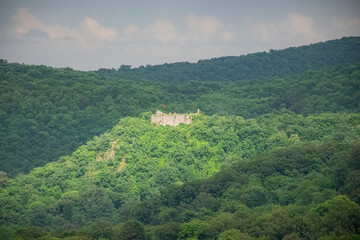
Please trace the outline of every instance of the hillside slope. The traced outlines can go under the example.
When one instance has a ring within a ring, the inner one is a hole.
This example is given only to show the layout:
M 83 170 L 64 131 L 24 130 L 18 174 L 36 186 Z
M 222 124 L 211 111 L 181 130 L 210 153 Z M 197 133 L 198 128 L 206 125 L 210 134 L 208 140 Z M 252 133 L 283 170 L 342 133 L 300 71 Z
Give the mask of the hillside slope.
M 141 79 L 156 80 L 166 82 L 177 82 L 193 80 L 202 81 L 241 81 L 273 77 L 283 77 L 295 74 L 299 74 L 309 70 L 316 70 L 341 65 L 347 65 L 356 63 L 360 61 L 360 37 L 345 37 L 341 39 L 317 43 L 305 46 L 288 48 L 283 50 L 272 50 L 268 53 L 264 52 L 245 55 L 237 57 L 223 57 L 206 60 L 201 60 L 196 63 L 186 63 L 188 62 L 141 67 L 130 69 L 130 66 L 123 65 L 118 70 L 112 69 L 99 69 L 97 72 L 102 75 L 121 77 L 127 79 Z
M 179 187 L 184 182 L 195 179 L 206 179 L 234 163 L 245 161 L 255 155 L 272 149 L 292 146 L 301 150 L 306 142 L 316 145 L 321 142 L 327 142 L 322 148 L 325 159 L 328 150 L 337 152 L 348 149 L 360 137 L 360 114 L 325 114 L 310 116 L 305 118 L 299 115 L 285 113 L 281 115 L 270 114 L 246 120 L 238 116 L 227 115 L 223 116 L 217 115 L 211 116 L 201 115 L 194 117 L 194 124 L 175 127 L 156 126 L 150 123 L 150 113 L 145 113 L 142 118 L 125 117 L 110 131 L 94 139 L 81 147 L 71 155 L 62 157 L 58 161 L 33 170 L 28 174 L 7 181 L 2 178 L 2 187 L 0 194 L 0 223 L 3 231 L 8 233 L 22 226 L 30 225 L 43 227 L 55 234 L 73 228 L 81 228 L 103 218 L 116 222 L 126 220 L 128 216 L 135 216 L 145 223 L 152 223 L 145 216 L 140 217 L 130 210 L 135 202 L 142 202 L 161 193 L 165 186 L 176 183 Z M 290 156 L 290 160 L 298 167 L 304 157 L 311 164 L 304 169 L 298 169 L 292 173 L 284 169 L 282 173 L 308 175 L 313 169 L 324 170 L 319 159 L 314 156 L 310 160 L 300 151 L 300 162 Z M 271 170 L 259 165 L 259 170 L 251 170 L 253 174 Z M 249 203 L 249 207 L 253 207 L 259 203 Z M 141 210 L 138 214 L 146 214 L 146 210 Z M 251 164 L 261 164 L 254 160 Z M 281 167 L 276 162 L 274 166 Z M 187 201 L 193 201 L 190 197 Z
M 135 116 L 142 112 L 150 111 L 154 112 L 167 103 L 166 112 L 194 112 L 198 108 L 208 114 L 223 112 L 248 118 L 252 118 L 268 113 L 280 113 L 285 109 L 304 115 L 326 112 L 359 112 L 360 90 L 360 63 L 318 71 L 309 71 L 302 74 L 284 78 L 275 77 L 263 80 L 254 80 L 250 83 L 242 82 L 223 82 L 219 81 L 207 82 L 192 81 L 181 83 L 162 83 L 151 81 L 139 81 L 100 76 L 92 72 L 81 72 L 68 69 L 55 69 L 42 66 L 29 66 L 18 64 L 11 64 L 3 60 L 0 64 L 0 171 L 5 171 L 11 176 L 29 171 L 33 168 L 57 160 L 60 156 L 69 154 L 86 141 L 114 126 L 120 117 Z
M 249 161 L 240 162 L 220 172 L 210 179 L 188 182 L 181 186 L 173 185 L 162 191 L 160 196 L 151 198 L 133 206 L 129 205 L 119 208 L 123 219 L 136 219 L 142 223 L 149 234 L 154 239 L 262 239 L 276 240 L 285 239 L 356 239 L 360 238 L 360 198 L 359 193 L 360 187 L 358 174 L 360 170 L 360 142 L 348 148 L 331 141 L 320 144 L 301 144 L 271 151 L 258 155 Z M 134 220 L 129 220 L 119 226 L 127 226 Z M 113 233 L 117 233 L 118 228 L 114 227 Z M 109 222 L 106 226 L 113 226 Z

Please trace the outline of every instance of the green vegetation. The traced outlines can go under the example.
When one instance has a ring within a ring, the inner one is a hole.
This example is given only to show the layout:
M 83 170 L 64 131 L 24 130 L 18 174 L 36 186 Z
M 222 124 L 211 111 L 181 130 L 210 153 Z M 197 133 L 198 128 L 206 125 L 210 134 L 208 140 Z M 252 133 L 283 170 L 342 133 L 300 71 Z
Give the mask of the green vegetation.
M 55 69 L 43 66 L 29 66 L 18 64 L 9 64 L 4 60 L 0 64 L 0 139 L 1 143 L 0 160 L 0 170 L 7 172 L 11 176 L 21 173 L 27 172 L 37 166 L 42 166 L 49 162 L 57 160 L 61 156 L 69 154 L 74 151 L 81 145 L 95 136 L 113 127 L 121 117 L 138 114 L 155 108 L 162 102 L 156 94 L 159 88 L 154 84 L 148 84 L 144 82 L 129 81 L 109 78 L 105 79 L 92 72 L 81 72 L 70 69 Z
M 307 240 L 360 239 L 360 233 L 360 37 L 352 37 L 297 48 L 201 61 L 195 64 L 181 63 L 135 68 L 124 65 L 118 70 L 101 69 L 96 72 L 84 72 L 40 66 L 31 66 L 0 60 L 0 239 L 24 240 L 31 239 L 51 240 L 120 239 L 220 239 L 279 240 L 300 239 Z M 150 121 L 151 114 L 160 109 L 164 112 L 195 112 L 198 107 L 202 113 L 195 116 L 191 125 L 157 126 Z
M 359 112 L 360 63 L 316 71 L 308 71 L 302 74 L 283 77 L 270 77 L 273 75 L 263 75 L 269 78 L 236 81 L 232 82 L 221 81 L 223 76 L 227 76 L 228 69 L 224 69 L 219 65 L 211 65 L 211 59 L 207 68 L 201 68 L 204 74 L 211 69 L 220 71 L 215 74 L 219 80 L 208 81 L 197 79 L 195 75 L 187 81 L 176 82 L 168 81 L 162 82 L 146 80 L 126 80 L 116 77 L 101 76 L 93 72 L 79 72 L 68 68 L 58 69 L 42 66 L 28 66 L 14 63 L 10 64 L 5 61 L 0 61 L 0 170 L 13 177 L 20 173 L 25 173 L 36 167 L 56 160 L 63 155 L 68 155 L 94 136 L 100 134 L 114 126 L 119 119 L 126 116 L 138 116 L 141 112 L 154 111 L 166 103 L 168 112 L 183 112 L 194 111 L 198 108 L 210 115 L 221 112 L 252 118 L 268 113 L 281 113 L 282 108 L 305 116 L 316 113 L 329 112 Z M 348 38 L 331 42 L 275 52 L 283 59 L 290 58 L 293 51 L 304 54 L 301 60 L 314 61 L 313 56 L 304 53 L 311 53 L 315 45 L 325 55 L 345 48 L 344 52 L 334 55 L 331 59 L 335 64 L 346 63 L 357 56 L 356 46 L 360 38 Z M 182 75 L 180 66 L 175 65 L 165 73 Z M 262 64 L 261 55 L 249 57 L 229 58 L 229 59 L 251 59 Z M 133 74 L 139 79 L 146 79 L 151 67 L 143 75 Z M 253 72 L 262 72 L 254 67 Z M 198 63 L 193 66 L 203 65 L 206 63 Z M 324 48 L 329 45 L 334 48 Z M 303 66 L 301 62 L 296 66 Z M 234 60 L 233 64 L 239 64 Z
M 149 65 L 131 69 L 131 66 L 123 65 L 118 69 L 99 69 L 98 73 L 105 76 L 115 76 L 127 79 L 132 79 L 136 80 L 141 79 L 153 80 L 165 82 L 180 82 L 192 80 L 209 82 L 207 81 L 245 81 L 276 77 L 284 77 L 296 74 L 301 74 L 308 70 L 318 70 L 339 65 L 347 65 L 354 64 L 360 61 L 360 37 L 348 37 L 342 39 L 323 42 L 295 48 L 290 48 L 283 50 L 270 50 L 269 53 L 264 52 L 250 54 L 238 57 L 223 57 L 206 60 L 201 60 L 196 63 L 187 63 L 189 62 L 158 65 L 153 66 Z
M 356 144 L 360 135 L 360 114 L 323 114 L 306 117 L 288 113 L 278 115 L 270 114 L 247 120 L 241 117 L 229 115 L 196 116 L 193 124 L 174 127 L 156 126 L 150 123 L 150 113 L 144 113 L 141 118 L 125 117 L 110 131 L 82 146 L 70 156 L 61 157 L 58 161 L 33 170 L 28 174 L 6 181 L 6 187 L 0 192 L 1 217 L 4 233 L 25 231 L 22 226 L 36 226 L 51 232 L 53 236 L 62 237 L 68 234 L 98 236 L 96 229 L 103 231 L 108 228 L 110 240 L 115 230 L 122 232 L 130 230 L 122 224 L 135 224 L 147 236 L 156 238 L 157 234 L 174 234 L 180 239 L 190 238 L 209 239 L 228 234 L 246 234 L 250 239 L 268 235 L 272 239 L 279 239 L 273 234 L 298 234 L 311 240 L 313 235 L 325 236 L 332 233 L 331 225 L 320 233 L 318 228 L 310 229 L 312 213 L 320 220 L 328 210 L 316 210 L 331 204 L 344 204 L 344 208 L 359 210 L 357 193 L 359 185 L 355 182 L 348 182 L 349 177 L 356 178 L 359 148 Z M 298 214 L 309 225 L 299 226 L 310 233 L 296 232 L 290 220 L 288 229 L 278 233 L 279 224 L 273 221 L 274 214 L 289 217 Z M 335 234 L 356 233 L 356 215 L 352 228 L 346 226 Z M 273 224 L 264 230 L 261 224 L 269 222 Z M 239 226 L 239 214 L 245 214 Z M 79 231 L 68 232 L 68 229 L 83 229 Z M 240 231 L 224 232 L 233 228 Z M 346 193 L 348 197 L 337 196 Z

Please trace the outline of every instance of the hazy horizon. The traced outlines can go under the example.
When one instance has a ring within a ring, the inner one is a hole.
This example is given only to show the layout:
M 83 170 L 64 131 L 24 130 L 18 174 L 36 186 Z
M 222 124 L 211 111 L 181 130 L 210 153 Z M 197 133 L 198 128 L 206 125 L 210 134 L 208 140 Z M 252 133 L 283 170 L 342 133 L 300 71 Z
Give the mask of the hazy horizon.
M 176 0 L 172 1 L 161 0 L 151 1 L 137 0 L 109 1 L 43 1 L 39 0 L 29 1 L 21 0 L 19 1 L 1 1 L 0 6 L 0 57 L 9 61 L 30 64 L 39 64 L 56 67 L 69 67 L 79 70 L 95 70 L 101 68 L 118 68 L 122 63 L 136 67 L 143 65 L 152 65 L 177 62 L 196 62 L 201 59 L 206 59 L 224 56 L 236 56 L 273 49 L 282 49 L 350 36 L 360 36 L 360 3 L 354 0 L 338 1 L 289 1 L 279 0 L 270 2 L 265 0 L 251 1 L 221 1 L 217 0 L 203 1 Z

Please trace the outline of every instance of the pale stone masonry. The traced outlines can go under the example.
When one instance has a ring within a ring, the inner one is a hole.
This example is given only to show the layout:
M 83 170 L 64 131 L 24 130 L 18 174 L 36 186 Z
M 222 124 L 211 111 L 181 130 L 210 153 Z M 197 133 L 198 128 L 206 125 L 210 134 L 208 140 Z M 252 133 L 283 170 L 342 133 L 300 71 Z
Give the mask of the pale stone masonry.
M 173 126 L 177 126 L 181 123 L 186 124 L 190 124 L 192 123 L 192 119 L 191 115 L 196 115 L 200 113 L 200 111 L 198 108 L 197 113 L 183 114 L 170 113 L 168 114 L 162 113 L 162 112 L 158 110 L 155 112 L 157 113 L 152 115 L 151 120 L 152 123 L 156 123 L 157 125 L 161 125 L 165 126 L 168 125 Z

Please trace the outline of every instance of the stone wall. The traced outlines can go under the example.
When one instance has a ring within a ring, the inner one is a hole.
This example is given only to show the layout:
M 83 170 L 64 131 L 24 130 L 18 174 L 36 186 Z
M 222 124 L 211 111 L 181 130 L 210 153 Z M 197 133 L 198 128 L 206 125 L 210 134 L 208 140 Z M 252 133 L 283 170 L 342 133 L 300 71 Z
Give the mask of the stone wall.
M 197 112 L 198 113 L 182 114 L 175 114 L 177 113 L 170 114 L 172 113 L 167 114 L 160 112 L 162 111 L 157 110 L 156 112 L 157 113 L 152 115 L 151 120 L 152 123 L 156 123 L 157 125 L 161 125 L 165 126 L 168 125 L 173 126 L 177 126 L 181 123 L 186 124 L 190 124 L 192 123 L 192 119 L 191 115 L 194 115 L 199 114 L 199 108 Z

